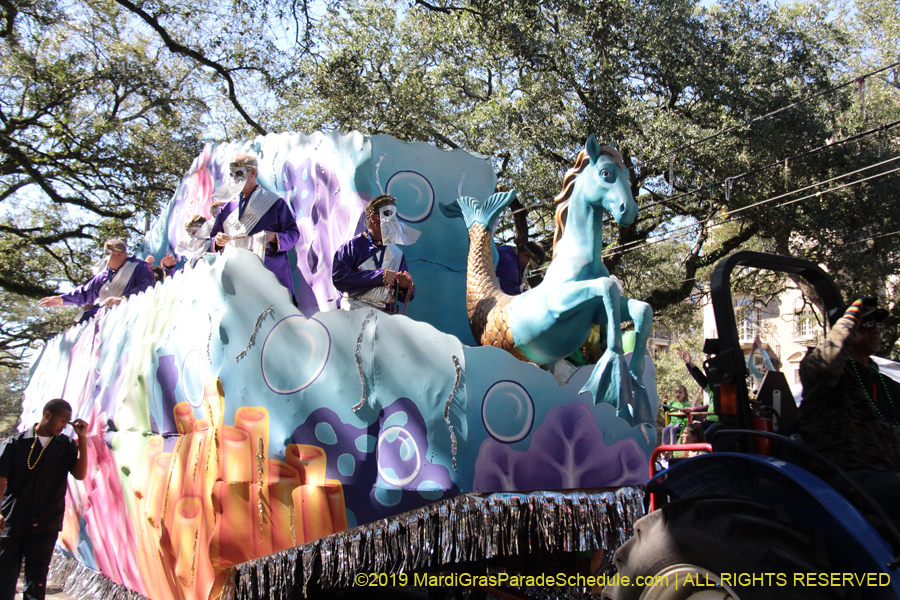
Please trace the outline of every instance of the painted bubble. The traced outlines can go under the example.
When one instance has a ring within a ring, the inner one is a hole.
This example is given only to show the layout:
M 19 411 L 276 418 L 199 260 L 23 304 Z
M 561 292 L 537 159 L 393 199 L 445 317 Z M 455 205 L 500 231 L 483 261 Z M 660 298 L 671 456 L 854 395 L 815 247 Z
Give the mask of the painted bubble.
M 518 442 L 528 436 L 534 423 L 534 403 L 527 391 L 517 382 L 504 380 L 498 382 L 491 386 L 484 397 L 482 407 L 482 418 L 487 432 L 499 442 L 508 443 Z
M 281 320 L 270 331 L 264 343 L 261 355 L 262 374 L 271 391 L 281 394 L 291 394 L 302 390 L 312 384 L 321 373 L 329 357 L 331 342 L 329 333 L 322 323 L 314 319 L 307 319 L 300 315 L 292 315 Z
M 405 429 L 396 426 L 385 429 L 379 437 L 376 452 L 378 473 L 387 484 L 393 486 L 406 486 L 416 478 L 422 467 L 422 460 L 417 443 L 412 435 Z
M 185 397 L 191 406 L 198 408 L 202 406 L 204 394 L 204 383 L 207 378 L 207 364 L 205 356 L 198 350 L 195 349 L 187 354 L 182 366 L 182 390 Z
M 377 439 L 371 435 L 362 435 L 357 437 L 355 441 L 356 448 L 361 452 L 366 453 L 370 453 L 374 451 L 376 446 Z
M 418 493 L 424 498 L 431 500 L 439 500 L 443 495 L 444 491 L 439 483 L 429 480 L 423 480 L 417 488 Z
M 407 424 L 409 419 L 407 414 L 402 411 L 398 411 L 386 419 L 383 424 L 383 428 L 396 427 L 401 427 Z
M 377 487 L 375 489 L 375 497 L 378 502 L 384 506 L 389 507 L 399 504 L 402 499 L 402 490 Z
M 355 471 L 356 465 L 356 461 L 352 454 L 344 453 L 337 458 L 337 466 L 340 474 L 346 477 L 351 477 Z
M 397 200 L 397 212 L 399 217 L 406 221 L 414 223 L 426 220 L 431 214 L 434 204 L 434 191 L 429 181 L 422 175 L 413 171 L 400 171 L 391 176 L 386 187 L 386 193 L 393 195 Z
M 338 441 L 337 436 L 332 425 L 326 422 L 322 422 L 316 426 L 315 431 L 316 438 L 322 443 L 328 445 L 335 445 Z

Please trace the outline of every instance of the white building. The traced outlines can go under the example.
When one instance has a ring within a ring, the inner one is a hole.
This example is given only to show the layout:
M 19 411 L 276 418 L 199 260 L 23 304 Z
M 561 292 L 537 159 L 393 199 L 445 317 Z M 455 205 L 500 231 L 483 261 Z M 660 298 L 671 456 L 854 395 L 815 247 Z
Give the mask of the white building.
M 751 349 L 754 337 L 758 334 L 770 357 L 779 359 L 782 371 L 790 384 L 799 383 L 799 365 L 808 348 L 817 344 L 822 335 L 822 325 L 814 307 L 805 301 L 799 289 L 792 287 L 767 303 L 762 300 L 734 295 L 733 300 L 740 342 L 746 358 Z M 703 306 L 703 333 L 706 338 L 718 338 L 711 302 Z M 758 352 L 754 360 L 758 367 L 763 364 Z

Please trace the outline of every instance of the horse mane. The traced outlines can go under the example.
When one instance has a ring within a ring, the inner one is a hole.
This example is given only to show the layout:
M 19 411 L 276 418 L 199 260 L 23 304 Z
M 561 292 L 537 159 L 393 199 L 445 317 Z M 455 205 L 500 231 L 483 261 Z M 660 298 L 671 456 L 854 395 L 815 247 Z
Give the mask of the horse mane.
M 552 259 L 556 259 L 557 249 L 557 245 L 564 233 L 567 215 L 568 204 L 568 200 L 565 200 L 557 205 L 555 216 L 555 222 L 556 226 L 553 239 L 553 246 Z
M 581 150 L 576 158 L 575 165 L 565 173 L 563 181 L 563 190 L 553 199 L 557 206 L 555 216 L 556 227 L 553 242 L 553 258 L 556 258 L 556 247 L 564 232 L 566 223 L 568 203 L 573 191 L 576 178 L 585 168 L 589 164 L 590 160 L 586 150 Z M 622 155 L 614 146 L 601 146 L 600 154 L 610 156 L 619 168 L 627 172 Z

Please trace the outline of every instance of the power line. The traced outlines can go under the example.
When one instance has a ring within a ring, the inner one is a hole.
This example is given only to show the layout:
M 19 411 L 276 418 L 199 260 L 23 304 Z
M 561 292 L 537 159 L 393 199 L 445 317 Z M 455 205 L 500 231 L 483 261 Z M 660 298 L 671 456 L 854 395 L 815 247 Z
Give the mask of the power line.
M 887 160 L 825 180 L 796 189 L 726 213 L 720 221 L 708 225 L 709 229 L 714 229 L 728 222 L 735 222 L 728 218 L 737 212 L 779 200 L 788 196 L 839 180 L 900 159 L 900 154 Z M 616 246 L 604 248 L 602 255 L 621 254 L 675 238 L 679 232 L 691 229 L 698 229 L 704 224 L 697 222 L 667 231 L 661 235 L 647 240 L 629 242 Z M 774 206 L 773 209 L 777 209 L 808 199 L 832 192 L 898 172 L 900 168 L 896 168 L 833 188 L 788 201 Z M 736 217 L 740 220 L 747 217 Z M 894 234 L 886 234 L 882 237 Z
M 824 193 L 829 193 L 871 180 L 875 179 L 900 171 L 900 167 L 888 171 L 874 175 L 827 190 L 818 192 L 804 197 L 792 200 L 779 204 L 774 207 L 776 209 L 808 199 L 815 197 L 820 196 Z
M 727 213 L 726 216 L 754 207 L 781 199 L 788 196 L 856 174 L 860 173 L 869 169 L 900 159 L 899 155 L 885 161 L 872 165 L 867 166 L 852 172 L 847 173 L 784 193 L 750 205 L 736 209 Z M 667 231 L 659 238 L 666 239 L 670 239 L 673 234 L 695 227 L 698 227 L 699 223 L 693 223 L 671 230 Z M 604 253 L 621 249 L 630 250 L 629 246 L 640 245 L 647 241 L 635 241 L 604 249 Z
M 800 188 L 784 194 L 726 212 L 724 216 L 729 216 L 784 197 L 834 181 L 872 169 L 900 159 L 900 156 L 896 156 L 889 159 L 860 169 Z M 786 205 L 796 201 L 792 201 L 779 206 Z
M 642 204 L 641 209 L 650 208 L 654 206 L 665 206 L 669 202 L 688 196 L 692 196 L 707 190 L 712 186 L 724 185 L 727 181 L 735 181 L 781 165 L 788 165 L 792 162 L 824 151 L 834 149 L 846 143 L 860 140 L 870 136 L 880 134 L 900 125 L 900 119 L 863 132 L 787 157 L 748 171 L 716 181 L 705 184 L 692 190 L 668 197 L 659 201 L 653 201 Z M 535 203 L 528 206 L 509 212 L 510 216 L 523 212 L 532 210 L 542 205 L 539 203 Z
M 851 245 L 871 241 L 878 239 L 895 235 L 900 234 L 900 230 L 896 231 L 867 238 L 847 243 Z
M 604 249 L 604 255 L 608 255 L 607 252 L 613 251 L 617 254 L 622 254 L 671 239 L 678 236 L 672 235 L 689 228 L 698 228 L 702 226 L 702 223 L 693 223 L 693 224 L 667 232 L 661 236 L 644 241 L 629 247 L 625 244 L 608 249 Z M 773 209 L 777 209 L 798 202 L 825 194 L 837 191 L 900 171 L 900 167 L 884 172 L 845 184 L 776 205 Z M 720 221 L 707 226 L 710 230 L 724 225 L 728 220 L 724 219 Z M 773 201 L 786 195 L 782 195 L 761 202 L 757 204 Z M 738 221 L 746 217 L 737 217 Z M 809 189 L 809 187 L 801 189 Z
M 663 200 L 645 204 L 642 208 L 648 208 L 659 205 L 665 206 L 667 202 L 687 196 L 691 196 L 706 191 L 712 186 L 724 185 L 727 181 L 734 181 L 783 164 L 788 165 L 793 161 L 837 147 L 846 143 L 859 140 L 869 136 L 879 134 L 900 124 L 900 119 L 892 122 L 843 139 L 830 144 L 826 144 L 810 150 L 771 163 L 721 180 L 709 183 L 690 191 L 684 192 L 677 195 L 668 197 Z

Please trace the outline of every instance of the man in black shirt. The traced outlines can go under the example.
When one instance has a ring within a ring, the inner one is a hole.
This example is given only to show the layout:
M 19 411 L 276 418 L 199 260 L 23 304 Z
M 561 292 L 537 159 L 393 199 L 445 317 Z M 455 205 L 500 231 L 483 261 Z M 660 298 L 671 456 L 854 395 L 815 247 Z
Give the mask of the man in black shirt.
M 23 600 L 44 600 L 46 580 L 53 549 L 63 522 L 68 473 L 80 481 L 87 473 L 86 422 L 79 418 L 71 423 L 78 437 L 77 445 L 70 437 L 61 434 L 72 418 L 72 407 L 64 400 L 56 399 L 45 404 L 42 420 L 37 424 L 7 439 L 0 448 L 0 576 L 0 600 L 13 600 L 23 557 L 25 562 L 25 586 Z

